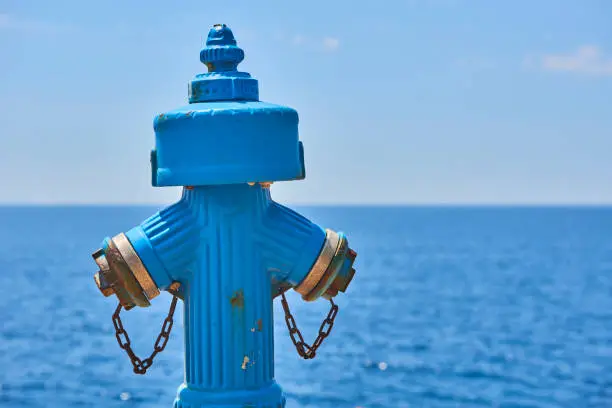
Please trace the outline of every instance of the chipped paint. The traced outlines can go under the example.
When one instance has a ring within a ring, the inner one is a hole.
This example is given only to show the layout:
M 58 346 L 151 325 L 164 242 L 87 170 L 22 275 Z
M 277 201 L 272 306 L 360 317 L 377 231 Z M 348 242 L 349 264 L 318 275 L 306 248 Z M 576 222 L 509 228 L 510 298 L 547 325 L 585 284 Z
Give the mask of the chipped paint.
M 248 366 L 248 364 L 250 360 L 248 356 L 244 356 L 243 361 L 241 366 L 242 370 L 246 370 Z
M 232 307 L 243 308 L 244 306 L 244 296 L 243 291 L 244 290 L 240 289 L 236 291 L 235 291 L 233 295 L 230 300 Z
M 262 331 L 263 325 L 262 319 L 258 319 L 256 323 L 257 323 L 257 329 L 258 331 Z

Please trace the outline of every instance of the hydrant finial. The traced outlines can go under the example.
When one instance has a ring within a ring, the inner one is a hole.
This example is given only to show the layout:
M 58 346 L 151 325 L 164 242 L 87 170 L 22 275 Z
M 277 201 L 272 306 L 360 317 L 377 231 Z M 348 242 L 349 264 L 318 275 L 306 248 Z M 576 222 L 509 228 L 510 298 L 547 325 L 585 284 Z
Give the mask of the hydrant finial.
M 242 49 L 237 46 L 237 43 L 231 29 L 224 24 L 216 24 L 210 30 L 207 39 L 205 48 L 200 51 L 200 59 L 207 67 L 209 72 L 218 72 L 237 71 L 237 66 L 244 58 L 244 53 Z
M 236 46 L 236 41 L 232 32 L 230 28 L 225 24 L 215 24 L 210 30 L 208 36 L 206 44 L 207 46 L 218 45 L 232 45 Z

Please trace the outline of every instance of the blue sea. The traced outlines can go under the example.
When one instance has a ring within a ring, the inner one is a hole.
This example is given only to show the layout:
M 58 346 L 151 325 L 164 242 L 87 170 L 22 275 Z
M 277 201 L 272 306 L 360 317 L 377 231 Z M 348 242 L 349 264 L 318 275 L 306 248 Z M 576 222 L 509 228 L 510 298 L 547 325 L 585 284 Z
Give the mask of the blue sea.
M 288 396 L 288 408 L 395 407 L 612 407 L 612 208 L 487 208 L 315 207 L 297 209 L 321 225 L 345 231 L 358 254 L 356 275 L 347 293 L 336 298 L 340 308 L 335 327 L 313 361 L 300 360 L 289 340 L 278 299 L 275 303 L 276 377 Z M 171 407 L 183 370 L 181 309 L 168 346 L 145 376 L 134 376 L 128 359 L 116 344 L 111 318 L 116 302 L 99 294 L 92 277 L 96 269 L 90 256 L 104 237 L 131 228 L 157 209 L 144 207 L 0 207 L 0 407 Z M 149 353 L 171 299 L 165 294 L 154 300 L 152 307 L 124 312 L 124 321 L 138 354 Z M 306 303 L 293 293 L 289 295 L 294 314 L 306 337 L 313 338 L 329 305 L 324 301 Z

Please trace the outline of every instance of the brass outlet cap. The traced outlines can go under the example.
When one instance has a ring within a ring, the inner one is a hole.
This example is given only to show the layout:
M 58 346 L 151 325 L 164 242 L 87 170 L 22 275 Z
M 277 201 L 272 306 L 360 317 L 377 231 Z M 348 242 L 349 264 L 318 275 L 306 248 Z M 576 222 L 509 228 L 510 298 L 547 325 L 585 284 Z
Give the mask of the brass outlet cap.
M 94 279 L 96 284 L 98 288 L 105 297 L 111 296 L 114 292 L 111 286 L 107 284 L 107 283 L 102 276 L 101 278 L 100 272 L 98 272 L 94 275 Z
M 121 254 L 122 257 L 145 294 L 148 300 L 151 300 L 159 295 L 160 292 L 135 250 L 124 233 L 121 233 L 112 238 L 112 240 Z
M 109 264 L 109 271 L 105 273 L 105 277 L 110 275 L 113 288 L 122 305 L 126 307 L 132 306 L 138 306 L 145 307 L 150 305 L 147 298 L 115 243 L 113 239 L 111 239 L 105 252 L 107 260 Z
M 339 272 L 344 262 L 346 253 L 349 248 L 347 239 L 334 231 L 326 229 L 326 239 L 318 257 L 307 276 L 294 289 L 301 294 L 303 299 L 307 301 L 313 301 L 325 294 L 332 284 Z M 333 288 L 331 292 L 337 294 L 337 289 Z
M 116 295 L 122 305 L 128 310 L 136 306 L 146 307 L 150 305 L 150 300 L 159 295 L 159 290 L 138 255 L 125 235 L 121 233 L 109 240 L 106 250 L 99 249 L 92 255 L 100 270 L 93 276 L 96 284 L 104 296 Z

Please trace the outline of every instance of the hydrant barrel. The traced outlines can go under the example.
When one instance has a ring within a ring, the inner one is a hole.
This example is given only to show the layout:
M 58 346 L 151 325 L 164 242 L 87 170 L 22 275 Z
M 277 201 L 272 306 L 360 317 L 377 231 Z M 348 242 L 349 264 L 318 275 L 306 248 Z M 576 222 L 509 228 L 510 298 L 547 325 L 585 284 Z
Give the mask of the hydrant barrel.
M 154 122 L 156 144 L 151 156 L 152 182 L 154 186 L 184 186 L 181 199 L 126 232 L 107 238 L 93 256 L 99 270 L 93 278 L 104 296 L 116 295 L 123 308 L 146 307 L 165 289 L 184 301 L 185 381 L 180 387 L 174 404 L 175 408 L 214 407 L 284 407 L 285 399 L 274 377 L 273 298 L 292 287 L 307 301 L 333 297 L 346 290 L 354 276 L 355 251 L 351 249 L 345 234 L 321 227 L 294 211 L 272 200 L 270 190 L 271 182 L 304 178 L 304 152 L 297 132 L 298 114 L 292 108 L 260 102 L 257 80 L 236 68 L 245 55 L 226 25 L 214 25 L 199 56 L 209 72 L 197 75 L 189 85 L 189 105 L 156 116 Z

